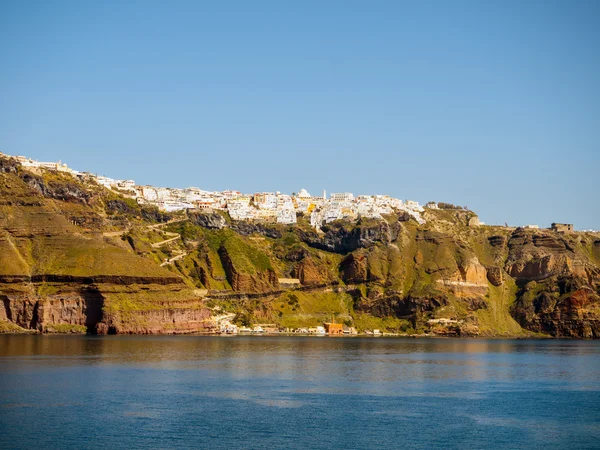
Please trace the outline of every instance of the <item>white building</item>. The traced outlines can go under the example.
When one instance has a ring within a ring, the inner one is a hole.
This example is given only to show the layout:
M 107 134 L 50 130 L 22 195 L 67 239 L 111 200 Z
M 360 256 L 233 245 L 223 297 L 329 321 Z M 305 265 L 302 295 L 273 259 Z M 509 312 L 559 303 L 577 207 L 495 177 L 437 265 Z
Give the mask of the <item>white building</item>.
M 194 205 L 190 203 L 183 202 L 177 201 L 158 201 L 155 203 L 159 209 L 164 210 L 162 211 L 170 212 L 188 209 L 193 209 Z
M 348 202 L 353 201 L 354 197 L 352 193 L 345 192 L 347 193 L 334 193 L 330 194 L 330 199 L 331 201 L 340 202 Z
M 111 188 L 114 185 L 116 185 L 116 180 L 113 179 L 108 177 L 100 176 L 96 176 L 96 182 L 101 185 L 107 188 Z
M 253 197 L 254 204 L 261 209 L 276 209 L 278 201 L 277 200 L 277 194 L 268 192 L 262 193 L 255 193 Z
M 135 181 L 133 180 L 120 180 L 117 182 L 117 186 L 122 189 L 131 190 L 133 190 L 135 187 Z
M 229 190 L 225 190 L 227 191 L 222 191 L 221 194 L 224 198 L 235 198 L 241 195 L 241 192 L 237 191 Z
M 282 208 L 277 208 L 277 222 L 284 224 L 293 224 L 297 223 L 297 218 L 295 209 L 292 207 L 286 207 Z
M 138 196 L 149 202 L 154 202 L 159 200 L 157 193 L 155 188 L 151 186 L 136 186 L 136 189 Z
M 366 218 L 383 219 L 379 208 L 372 204 L 364 203 L 359 203 L 356 207 L 356 213 L 362 217 Z
M 185 189 L 163 188 L 152 186 L 137 186 L 133 180 L 118 180 L 85 172 L 74 171 L 60 162 L 38 162 L 23 156 L 16 156 L 17 161 L 26 167 L 33 167 L 76 174 L 81 180 L 93 180 L 108 188 L 117 188 L 131 193 L 139 203 L 153 204 L 166 211 L 174 211 L 191 208 L 227 210 L 233 220 L 257 220 L 274 221 L 285 224 L 294 224 L 297 220 L 297 213 L 310 214 L 310 224 L 316 228 L 338 219 L 355 220 L 360 217 L 381 219 L 385 215 L 393 215 L 399 211 L 405 211 L 421 224 L 425 222 L 421 215 L 424 210 L 417 202 L 408 200 L 404 203 L 399 199 L 384 195 L 361 195 L 355 198 L 351 192 L 331 193 L 329 200 L 323 190 L 323 197 L 312 196 L 305 188 L 292 196 L 276 192 L 268 192 L 256 193 L 252 196 L 243 194 L 239 191 L 227 190 L 220 192 L 205 191 L 195 187 L 190 187 Z M 426 208 L 436 208 L 437 204 L 429 203 Z
M 311 195 L 308 193 L 306 189 L 301 189 L 297 195 L 298 198 L 307 200 L 311 199 Z
M 424 209 L 420 206 L 418 202 L 410 200 L 406 200 L 405 204 L 404 205 L 409 209 L 422 212 Z
M 251 208 L 248 204 L 233 202 L 227 202 L 227 210 L 230 216 L 234 220 L 248 220 L 253 219 L 254 215 L 252 211 L 255 208 Z

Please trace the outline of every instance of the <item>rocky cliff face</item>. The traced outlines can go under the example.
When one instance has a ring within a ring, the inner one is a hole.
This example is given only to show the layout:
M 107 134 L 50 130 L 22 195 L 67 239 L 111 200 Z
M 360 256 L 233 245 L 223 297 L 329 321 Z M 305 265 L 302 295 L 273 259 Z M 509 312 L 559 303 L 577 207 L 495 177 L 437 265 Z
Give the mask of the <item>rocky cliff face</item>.
M 239 269 L 233 270 L 221 247 L 218 254 L 232 290 L 242 293 L 273 292 L 277 287 L 274 275 L 299 279 L 302 287 L 336 285 L 336 292 L 345 292 L 351 300 L 338 293 L 336 301 L 349 303 L 343 314 L 351 321 L 369 316 L 383 327 L 393 319 L 408 321 L 413 329 L 451 335 L 527 335 L 531 333 L 582 338 L 597 337 L 600 246 L 598 238 L 586 233 L 558 234 L 549 230 L 515 230 L 499 227 L 471 227 L 472 212 L 452 212 L 429 213 L 428 223 L 422 226 L 396 218 L 352 224 L 341 222 L 331 224 L 320 233 L 305 227 L 246 226 L 241 234 L 246 242 L 246 256 L 254 252 L 270 259 L 272 272 L 238 264 Z M 305 313 L 284 304 L 280 313 L 273 309 L 270 320 L 277 321 L 277 314 L 283 314 L 282 323 L 298 323 L 286 319 L 286 313 L 298 318 Z
M 249 293 L 263 292 L 278 289 L 278 278 L 274 271 L 270 268 L 260 271 L 252 271 L 255 273 L 250 273 L 236 263 L 229 250 L 224 246 L 220 248 L 219 253 L 228 281 L 234 291 Z
M 303 286 L 307 286 L 323 284 L 327 284 L 333 282 L 334 280 L 330 275 L 325 267 L 312 257 L 308 256 L 298 262 L 291 271 L 292 278 L 298 278 Z
M 351 252 L 360 248 L 366 248 L 376 243 L 389 244 L 397 238 L 400 227 L 398 220 L 392 222 L 391 224 L 386 221 L 364 220 L 355 225 L 350 226 L 341 222 L 335 222 L 322 228 L 324 235 L 320 235 L 315 232 L 300 232 L 302 240 L 312 247 L 327 251 L 338 253 L 346 253 Z
M 188 216 L 191 222 L 204 228 L 211 229 L 221 229 L 227 226 L 225 218 L 221 215 L 217 213 L 190 213 Z
M 164 216 L 153 217 L 151 209 L 143 209 L 117 198 L 109 198 L 112 194 L 100 187 L 83 183 L 73 178 L 51 173 L 34 174 L 25 171 L 13 161 L 0 158 L 0 321 L 10 322 L 23 328 L 41 331 L 102 333 L 157 332 L 169 333 L 206 330 L 212 327 L 209 311 L 179 275 L 164 269 L 136 253 L 125 243 L 104 237 L 102 231 L 110 228 L 115 221 L 107 218 L 119 214 L 127 216 L 115 222 L 131 224 L 131 219 L 151 228 L 144 215 L 161 220 Z
M 539 289 L 535 286 L 528 285 L 521 291 L 518 299 L 513 308 L 513 314 L 522 325 L 533 331 L 557 337 L 594 338 L 600 338 L 600 300 L 597 293 L 586 286 L 579 289 L 561 294 L 547 289 Z
M 556 233 L 549 230 L 531 230 L 476 226 L 474 213 L 462 210 L 426 211 L 427 224 L 419 225 L 405 215 L 352 223 L 337 221 L 316 232 L 301 218 L 297 226 L 232 222 L 220 213 L 190 212 L 173 217 L 101 188 L 60 174 L 30 173 L 13 161 L 0 158 L 0 320 L 38 331 L 110 333 L 177 333 L 213 330 L 212 313 L 233 312 L 240 323 L 267 322 L 292 327 L 317 325 L 334 317 L 357 328 L 450 335 L 523 336 L 538 334 L 560 337 L 591 338 L 600 337 L 600 237 L 590 233 Z M 278 278 L 299 280 L 280 285 Z
M 599 293 L 600 274 L 594 236 L 582 233 L 527 232 L 523 230 L 516 230 L 511 236 L 508 242 L 508 256 L 505 269 L 515 279 L 520 289 L 511 311 L 521 325 L 531 330 L 557 336 L 588 338 L 599 338 L 600 300 Z
M 102 323 L 103 315 L 104 298 L 98 290 L 92 287 L 75 285 L 74 283 L 60 284 L 60 290 L 52 289 L 51 291 L 43 292 L 48 286 L 30 284 L 25 287 L 20 284 L 11 287 L 4 284 L 0 298 L 2 305 L 0 309 L 0 320 L 8 320 L 24 328 L 34 329 L 40 331 L 44 331 L 57 325 L 67 328 L 86 330 L 95 334 L 97 324 Z

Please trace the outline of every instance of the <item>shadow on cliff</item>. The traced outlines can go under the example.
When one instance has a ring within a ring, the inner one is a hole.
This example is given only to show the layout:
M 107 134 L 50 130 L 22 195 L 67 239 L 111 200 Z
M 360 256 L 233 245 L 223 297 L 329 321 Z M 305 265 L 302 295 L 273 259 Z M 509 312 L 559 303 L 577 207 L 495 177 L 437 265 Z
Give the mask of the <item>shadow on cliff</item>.
M 10 301 L 8 297 L 4 295 L 3 295 L 1 296 L 0 297 L 1 302 L 2 300 L 2 305 L 4 309 L 0 312 L 0 319 L 6 318 L 7 320 L 12 322 L 13 321 L 11 308 L 10 307 Z
M 83 290 L 82 294 L 85 304 L 85 324 L 88 334 L 98 334 L 97 325 L 102 322 L 103 316 L 104 298 L 99 290 L 92 288 Z

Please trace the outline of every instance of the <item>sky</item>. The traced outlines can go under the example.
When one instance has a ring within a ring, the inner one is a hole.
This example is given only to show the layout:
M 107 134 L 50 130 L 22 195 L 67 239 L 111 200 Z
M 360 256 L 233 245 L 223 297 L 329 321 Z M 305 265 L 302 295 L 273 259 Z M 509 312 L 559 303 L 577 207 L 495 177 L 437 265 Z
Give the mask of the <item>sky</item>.
M 209 190 L 236 189 L 246 193 L 265 191 L 297 192 L 303 187 L 313 194 L 350 191 L 356 194 L 386 194 L 403 199 L 448 202 L 470 207 L 488 224 L 549 226 L 551 222 L 574 222 L 576 229 L 600 229 L 600 2 L 595 0 L 383 1 L 379 0 L 217 1 L 62 1 L 0 0 L 0 151 L 45 161 L 61 160 L 76 169 L 157 186 L 194 187 Z

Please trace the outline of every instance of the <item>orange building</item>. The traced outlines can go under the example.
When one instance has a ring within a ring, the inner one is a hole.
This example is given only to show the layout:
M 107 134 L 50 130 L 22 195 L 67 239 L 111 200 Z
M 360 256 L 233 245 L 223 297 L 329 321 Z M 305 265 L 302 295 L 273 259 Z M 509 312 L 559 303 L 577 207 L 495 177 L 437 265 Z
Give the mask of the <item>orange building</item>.
M 342 324 L 330 323 L 324 323 L 327 334 L 332 335 L 343 335 L 343 326 Z

